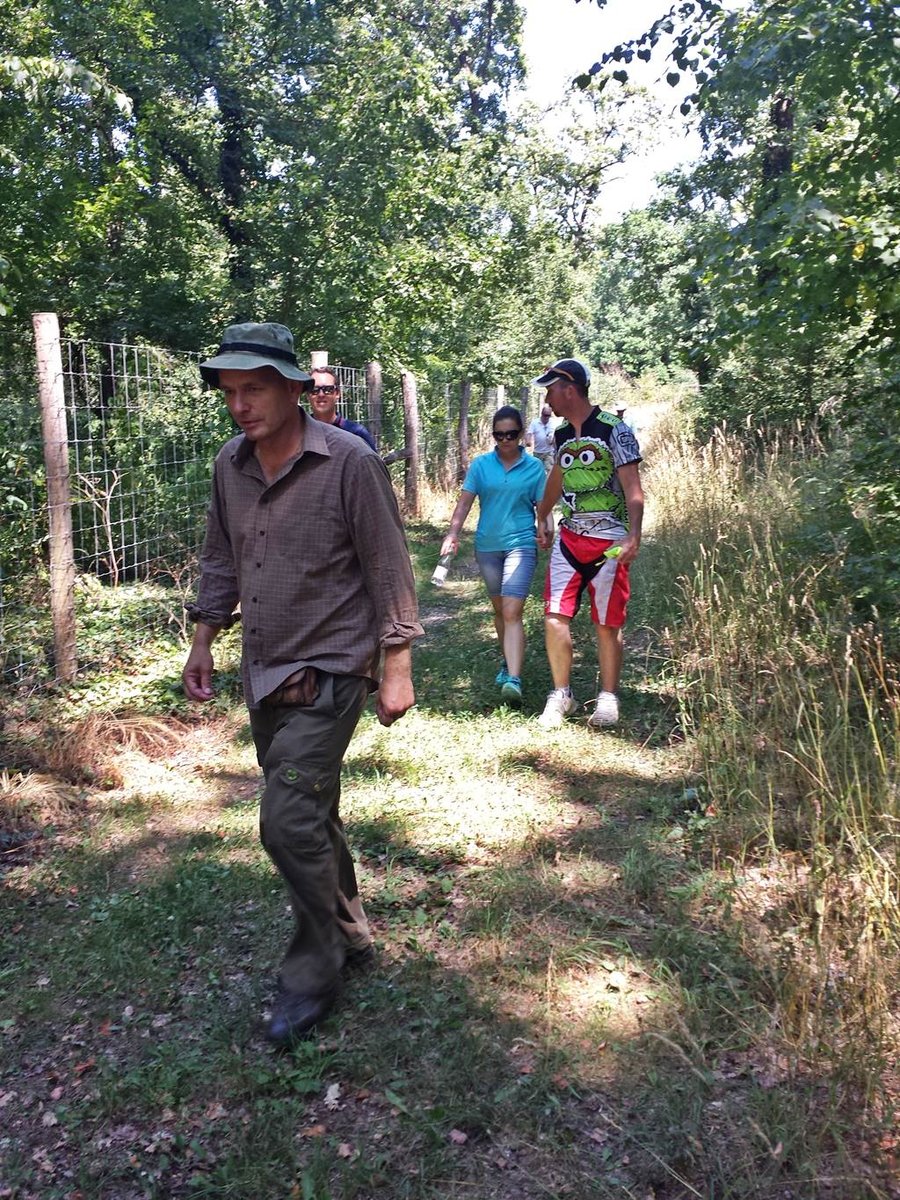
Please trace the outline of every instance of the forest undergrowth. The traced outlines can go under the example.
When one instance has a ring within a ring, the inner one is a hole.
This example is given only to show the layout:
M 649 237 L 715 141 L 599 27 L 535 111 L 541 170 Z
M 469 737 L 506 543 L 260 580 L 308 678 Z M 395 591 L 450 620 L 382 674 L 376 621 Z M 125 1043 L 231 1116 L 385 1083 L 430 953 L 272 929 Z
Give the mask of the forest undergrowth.
M 539 578 L 526 612 L 529 638 L 522 711 L 500 707 L 493 680 L 499 660 L 488 607 L 467 542 L 443 591 L 427 584 L 454 497 L 430 493 L 409 532 L 427 634 L 415 651 L 417 709 L 388 731 L 366 712 L 346 760 L 343 809 L 380 955 L 372 974 L 347 978 L 341 1002 L 315 1039 L 282 1056 L 268 1050 L 259 1026 L 289 922 L 283 892 L 255 838 L 259 778 L 237 689 L 235 635 L 220 640 L 220 694 L 207 710 L 192 709 L 178 695 L 184 644 L 146 648 L 135 626 L 130 659 L 56 697 L 10 700 L 4 709 L 0 821 L 4 906 L 0 976 L 0 1196 L 7 1200 L 142 1200 L 146 1197 L 333 1200 L 543 1197 L 738 1200 L 882 1200 L 899 1196 L 896 1074 L 898 921 L 897 676 L 878 629 L 852 614 L 840 588 L 838 555 L 814 554 L 809 502 L 822 454 L 796 442 L 747 451 L 740 439 L 719 432 L 701 452 L 649 404 L 643 412 L 650 528 L 635 572 L 620 727 L 592 733 L 582 711 L 558 733 L 536 726 L 549 681 L 542 649 Z M 576 626 L 575 696 L 586 706 L 597 686 L 584 613 Z

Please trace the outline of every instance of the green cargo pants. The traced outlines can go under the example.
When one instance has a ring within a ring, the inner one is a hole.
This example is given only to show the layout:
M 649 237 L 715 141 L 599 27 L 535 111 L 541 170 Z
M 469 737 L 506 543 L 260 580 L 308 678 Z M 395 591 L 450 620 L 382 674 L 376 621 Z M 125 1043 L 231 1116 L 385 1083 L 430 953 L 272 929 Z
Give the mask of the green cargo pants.
M 370 933 L 358 891 L 354 867 L 339 814 L 341 764 L 367 697 L 367 681 L 357 676 L 344 676 L 318 671 L 318 697 L 307 707 L 268 701 L 250 712 L 251 728 L 265 784 L 260 811 L 260 839 L 287 886 L 295 918 L 295 930 L 280 968 L 280 984 L 289 991 L 318 996 L 336 985 L 347 948 L 361 948 L 370 942 Z

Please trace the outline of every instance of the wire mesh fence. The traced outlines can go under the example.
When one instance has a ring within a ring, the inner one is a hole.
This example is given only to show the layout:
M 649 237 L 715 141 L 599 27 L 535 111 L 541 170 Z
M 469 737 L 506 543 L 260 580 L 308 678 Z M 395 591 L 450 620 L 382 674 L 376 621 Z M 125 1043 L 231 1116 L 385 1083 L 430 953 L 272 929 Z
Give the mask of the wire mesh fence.
M 223 443 L 237 431 L 218 392 L 205 389 L 196 367 L 200 356 L 142 345 L 61 339 L 62 460 L 66 464 L 65 505 L 71 521 L 69 592 L 76 634 L 75 669 L 102 667 L 104 654 L 126 654 L 109 628 L 100 630 L 102 613 L 121 613 L 128 584 L 149 625 L 160 620 L 184 634 L 183 599 L 193 590 L 208 501 L 212 460 Z M 0 348 L 0 685 L 30 688 L 61 678 L 53 615 L 53 530 L 37 379 L 33 341 Z M 458 389 L 425 383 L 419 423 L 420 470 L 435 484 L 453 489 L 458 481 Z M 365 369 L 336 365 L 342 389 L 341 414 L 379 431 L 382 453 L 404 449 L 404 412 L 400 397 L 374 399 Z M 497 396 L 486 388 L 471 405 L 472 453 L 479 453 Z M 391 470 L 399 487 L 405 467 L 401 454 Z
M 423 392 L 423 418 L 420 431 L 420 446 L 422 473 L 434 485 L 451 491 L 456 487 L 466 472 L 460 469 L 459 427 L 461 399 L 459 382 L 452 384 L 427 385 Z M 521 412 L 524 429 L 539 413 L 543 391 L 526 385 L 512 392 L 492 386 L 470 389 L 467 419 L 469 451 L 469 459 L 492 448 L 491 431 L 495 410 L 502 405 L 511 404 Z
M 196 550 L 208 498 L 210 466 L 215 446 L 234 432 L 218 393 L 203 390 L 196 368 L 197 355 L 175 354 L 155 348 L 118 344 L 67 343 L 62 346 L 71 468 L 73 536 L 76 567 L 114 585 L 126 581 L 145 580 L 178 571 L 186 558 Z
M 195 367 L 198 356 L 133 345 L 63 340 L 60 344 L 68 461 L 68 488 L 72 530 L 71 551 L 77 580 L 86 577 L 108 584 L 181 581 L 194 559 L 203 528 L 213 450 L 234 430 L 217 395 L 204 391 Z M 47 484 L 32 346 L 24 345 L 0 372 L 3 479 L 0 489 L 0 678 L 5 684 L 34 685 L 56 678 L 49 596 L 50 563 Z M 75 587 L 75 609 L 92 603 L 84 588 Z
M 44 553 L 47 535 L 46 490 L 41 452 L 40 413 L 35 401 L 33 356 L 13 351 L 6 354 L 0 370 L 0 533 L 0 663 L 3 679 L 16 678 L 44 656 L 35 648 L 46 631 L 40 618 L 47 583 Z
M 367 427 L 372 424 L 372 414 L 370 410 L 365 371 L 363 369 L 340 365 L 335 365 L 334 369 L 341 388 L 341 398 L 340 409 L 341 415 Z
M 103 650 L 96 649 L 100 613 L 122 613 L 128 584 L 149 625 L 154 605 L 184 633 L 181 600 L 193 590 L 208 501 L 212 461 L 218 448 L 237 431 L 217 391 L 205 390 L 196 368 L 200 356 L 141 345 L 59 339 L 63 415 L 62 456 L 67 463 L 66 508 L 71 520 L 71 558 L 75 569 L 69 591 L 77 643 L 75 653 L 77 668 L 100 666 L 104 654 L 121 657 L 125 650 L 109 629 L 102 634 Z M 0 370 L 0 685 L 29 688 L 55 680 L 60 674 L 52 613 L 51 527 L 45 452 L 33 340 L 4 347 Z M 372 420 L 372 402 L 364 369 L 338 365 L 343 414 L 365 425 Z M 389 446 L 403 443 L 402 406 L 389 405 L 378 412 L 378 424 Z M 109 588 L 118 589 L 120 596 L 110 610 Z

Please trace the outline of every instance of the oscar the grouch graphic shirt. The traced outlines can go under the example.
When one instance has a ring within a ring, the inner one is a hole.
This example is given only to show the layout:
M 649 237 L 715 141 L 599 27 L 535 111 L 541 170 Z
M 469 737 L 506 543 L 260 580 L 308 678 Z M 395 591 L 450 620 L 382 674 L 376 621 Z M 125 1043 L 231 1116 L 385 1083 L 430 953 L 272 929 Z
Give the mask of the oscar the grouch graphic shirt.
M 595 406 L 577 436 L 572 425 L 566 423 L 555 431 L 556 461 L 562 472 L 563 484 L 560 502 L 562 510 L 561 526 L 581 535 L 612 541 L 623 539 L 628 533 L 628 517 L 622 489 L 616 474 L 616 467 L 641 461 L 639 446 L 633 431 L 623 420 Z

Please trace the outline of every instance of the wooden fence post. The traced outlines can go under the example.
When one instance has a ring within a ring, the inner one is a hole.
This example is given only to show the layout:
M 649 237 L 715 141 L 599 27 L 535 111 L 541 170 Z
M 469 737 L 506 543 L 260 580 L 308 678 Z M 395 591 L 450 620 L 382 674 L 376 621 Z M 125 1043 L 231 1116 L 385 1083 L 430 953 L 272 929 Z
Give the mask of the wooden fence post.
M 471 381 L 463 378 L 460 382 L 460 396 L 458 430 L 458 482 L 463 483 L 469 464 L 469 414 L 471 391 Z
M 404 415 L 404 429 L 405 445 L 409 453 L 405 463 L 405 482 L 404 494 L 407 513 L 413 516 L 418 516 L 419 429 L 419 423 L 416 379 L 412 372 L 405 370 L 401 374 Z
M 365 368 L 369 428 L 379 450 L 381 446 L 383 420 L 382 373 L 381 364 L 377 361 L 370 361 Z
M 48 500 L 50 595 L 54 642 L 56 678 L 64 682 L 72 682 L 77 671 L 74 598 L 75 576 L 69 469 L 69 454 L 66 419 L 65 394 L 58 319 L 56 313 L 33 313 L 32 318 L 35 339 Z

